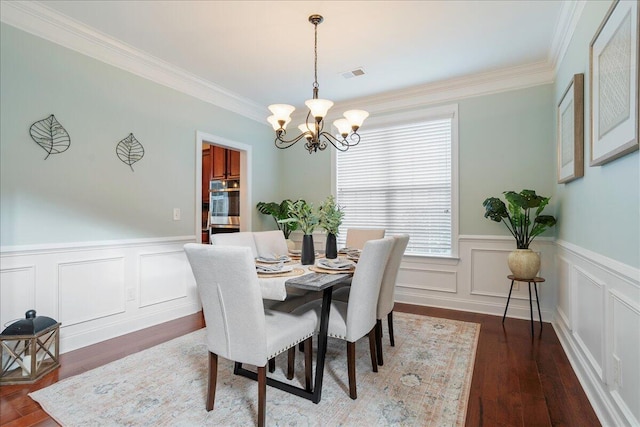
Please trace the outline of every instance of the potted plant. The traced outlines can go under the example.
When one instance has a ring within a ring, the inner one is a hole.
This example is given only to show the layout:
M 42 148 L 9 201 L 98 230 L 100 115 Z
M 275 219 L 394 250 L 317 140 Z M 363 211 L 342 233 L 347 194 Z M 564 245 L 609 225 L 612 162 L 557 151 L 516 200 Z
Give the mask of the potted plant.
M 336 237 L 338 234 L 344 213 L 336 203 L 333 195 L 330 195 L 322 204 L 318 210 L 319 222 L 320 227 L 324 229 L 327 233 L 325 253 L 326 257 L 330 259 L 334 259 L 338 257 L 337 250 L 337 246 Z
M 304 233 L 303 237 L 301 257 L 301 264 L 308 265 L 315 263 L 315 251 L 313 243 L 313 238 L 312 234 L 319 222 L 318 216 L 314 209 L 312 204 L 308 203 L 304 200 L 299 200 L 295 202 L 287 201 L 289 218 L 279 220 L 280 223 L 285 224 L 296 223 L 298 228 Z
M 503 222 L 516 240 L 517 249 L 509 254 L 508 261 L 509 267 L 514 276 L 520 279 L 533 279 L 538 273 L 540 266 L 540 259 L 537 253 L 530 250 L 529 246 L 535 237 L 556 224 L 556 218 L 550 215 L 540 215 L 549 202 L 550 198 L 537 195 L 534 190 L 522 190 L 521 192 L 507 191 L 503 192 L 508 208 L 501 199 L 494 197 L 488 198 L 482 203 L 486 210 L 484 216 L 496 222 Z
M 257 203 L 256 208 L 260 213 L 272 216 L 277 225 L 278 229 L 282 231 L 287 242 L 289 249 L 295 248 L 295 244 L 289 238 L 292 231 L 296 230 L 298 226 L 297 222 L 279 222 L 281 220 L 290 218 L 289 213 L 289 204 L 292 200 L 286 199 L 279 204 L 275 202 L 261 202 Z

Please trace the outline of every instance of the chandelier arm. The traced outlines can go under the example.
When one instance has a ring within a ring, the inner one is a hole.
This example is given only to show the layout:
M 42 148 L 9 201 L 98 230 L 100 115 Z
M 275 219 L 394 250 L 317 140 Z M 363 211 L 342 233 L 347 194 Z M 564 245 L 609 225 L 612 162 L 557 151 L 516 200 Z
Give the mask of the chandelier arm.
M 358 145 L 360 141 L 360 136 L 357 132 L 353 132 L 350 136 L 349 134 L 349 140 L 354 141 L 352 142 L 347 141 L 347 145 L 350 147 L 352 147 Z
M 340 151 L 343 152 L 347 151 L 348 149 L 351 145 L 345 139 L 344 141 L 336 138 L 331 134 L 327 132 L 321 132 L 318 136 L 318 138 L 323 137 L 327 141 L 335 148 Z
M 301 134 L 294 138 L 290 140 L 286 140 L 282 138 L 283 133 L 277 135 L 274 141 L 275 146 L 280 149 L 284 149 L 288 148 L 292 146 L 302 139 L 305 138 L 306 134 Z

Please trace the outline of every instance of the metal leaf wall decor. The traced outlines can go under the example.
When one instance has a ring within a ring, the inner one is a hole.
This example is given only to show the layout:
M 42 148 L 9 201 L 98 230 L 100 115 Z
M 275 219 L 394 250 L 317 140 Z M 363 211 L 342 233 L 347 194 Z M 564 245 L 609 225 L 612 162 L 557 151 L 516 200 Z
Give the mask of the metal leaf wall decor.
M 131 132 L 130 135 L 124 139 L 120 141 L 117 145 L 116 150 L 117 155 L 122 162 L 130 166 L 131 170 L 134 171 L 132 165 L 142 159 L 144 155 L 144 149 L 141 143 L 136 139 Z
M 49 117 L 38 121 L 32 124 L 30 128 L 30 135 L 35 142 L 44 149 L 47 153 L 45 160 L 52 154 L 58 154 L 67 150 L 70 146 L 70 136 L 66 130 L 58 121 L 52 113 Z

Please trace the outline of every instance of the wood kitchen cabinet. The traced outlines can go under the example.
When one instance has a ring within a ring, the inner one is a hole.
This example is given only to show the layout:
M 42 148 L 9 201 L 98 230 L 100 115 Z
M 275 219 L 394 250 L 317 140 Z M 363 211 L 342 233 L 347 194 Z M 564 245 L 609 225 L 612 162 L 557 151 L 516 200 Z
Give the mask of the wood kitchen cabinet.
M 213 180 L 220 179 L 227 179 L 227 163 L 226 159 L 227 155 L 226 152 L 228 151 L 224 148 L 216 146 L 212 146 L 210 147 L 212 159 L 212 173 L 211 175 Z
M 210 172 L 209 176 L 211 180 L 236 179 L 240 179 L 240 152 L 216 146 L 210 146 L 209 150 L 210 166 L 209 164 Z M 204 166 L 204 152 L 203 155 L 203 176 L 205 173 Z
M 226 171 L 228 179 L 240 179 L 240 152 L 235 150 L 226 150 L 227 162 L 227 166 Z

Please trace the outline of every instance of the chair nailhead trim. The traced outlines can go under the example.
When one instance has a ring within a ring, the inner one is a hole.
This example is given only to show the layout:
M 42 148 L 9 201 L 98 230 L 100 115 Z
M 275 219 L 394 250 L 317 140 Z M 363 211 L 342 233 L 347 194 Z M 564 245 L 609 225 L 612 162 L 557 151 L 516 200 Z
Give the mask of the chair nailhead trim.
M 310 337 L 314 335 L 312 334 L 308 334 L 308 335 L 301 339 L 297 341 L 291 345 L 282 349 L 267 357 L 267 361 L 268 360 L 282 353 L 290 348 L 295 346 L 304 341 Z

